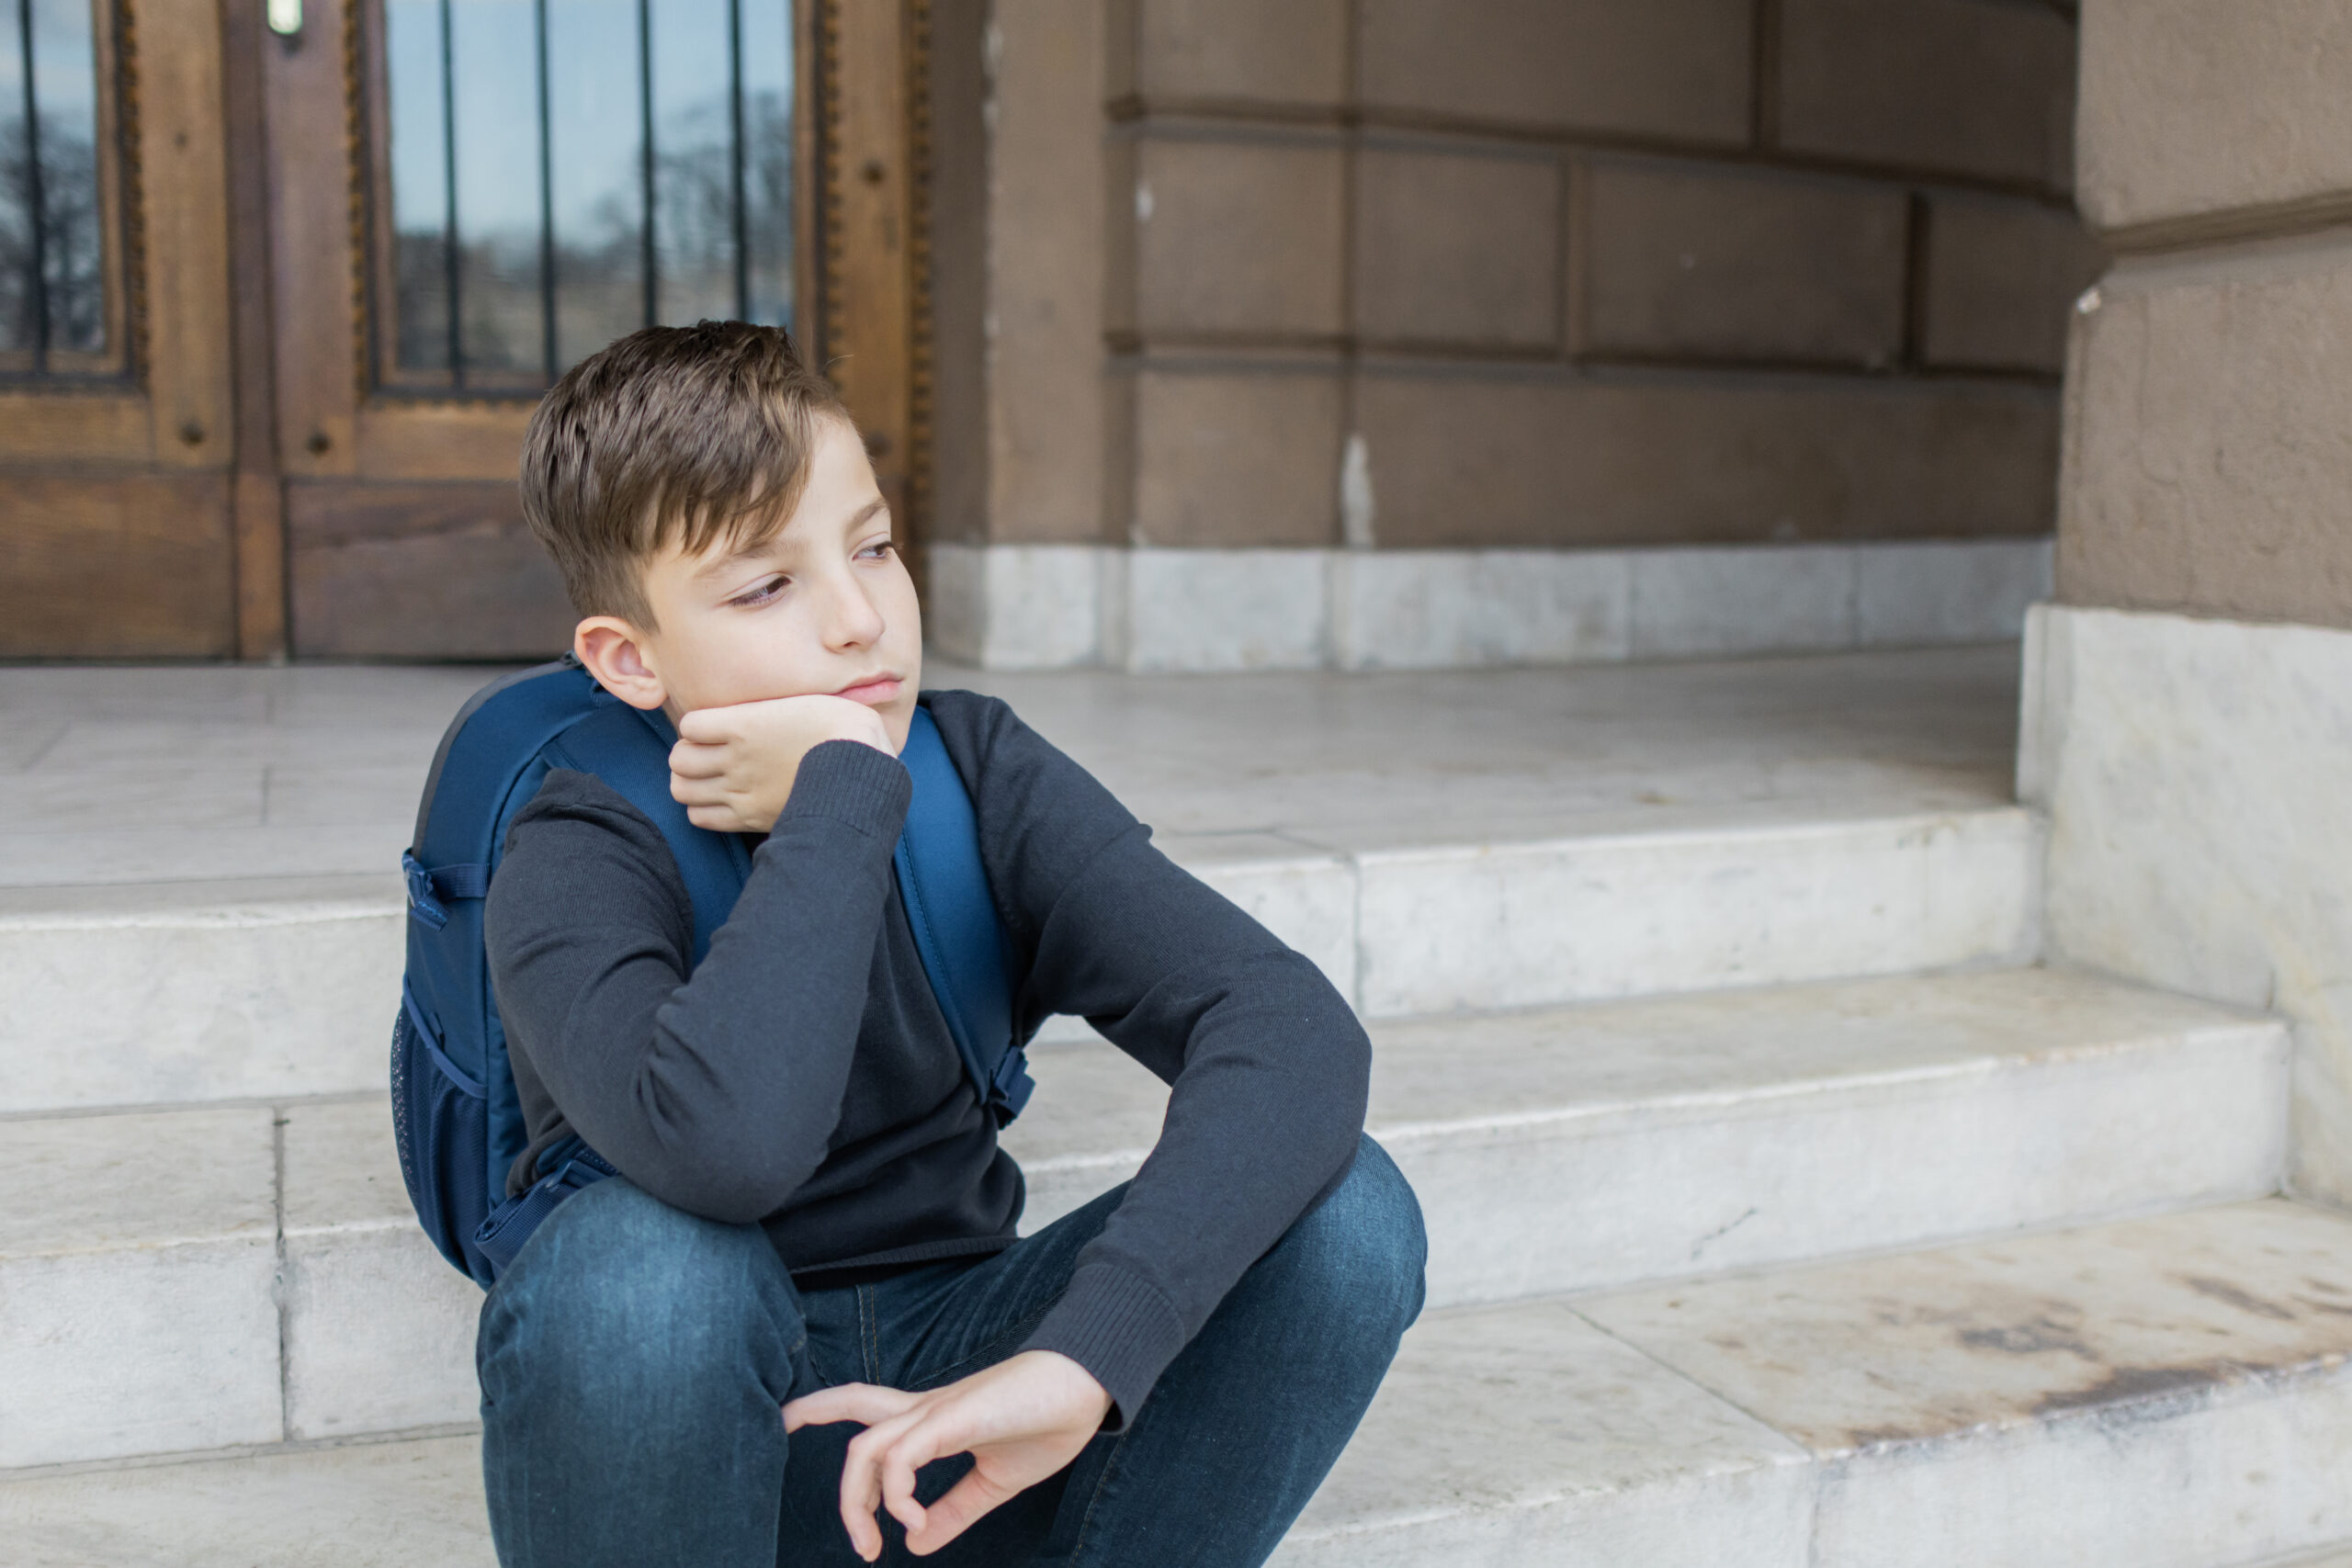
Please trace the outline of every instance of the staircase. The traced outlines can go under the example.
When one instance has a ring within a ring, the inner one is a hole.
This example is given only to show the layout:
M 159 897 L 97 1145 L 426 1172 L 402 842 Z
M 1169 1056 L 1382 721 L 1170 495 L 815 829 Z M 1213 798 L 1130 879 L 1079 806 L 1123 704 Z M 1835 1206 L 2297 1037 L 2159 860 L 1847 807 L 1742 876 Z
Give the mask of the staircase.
M 1202 681 L 982 677 L 1162 829 L 1161 842 L 1322 964 L 1367 1020 L 1376 1045 L 1371 1124 L 1420 1193 L 1430 1231 L 1430 1303 L 1363 1428 L 1280 1553 L 1283 1565 L 1554 1565 L 2352 1567 L 2352 1219 L 2280 1199 L 2290 1043 L 2283 1022 L 2037 964 L 2038 826 L 2007 793 L 2011 655 L 1964 651 L 1565 673 Z M 74 792 L 0 775 L 0 798 L 63 799 L 55 832 L 1 839 L 0 1055 L 0 1562 L 35 1564 L 487 1563 L 469 1350 L 479 1293 L 434 1256 L 407 1212 L 380 1083 L 402 915 L 381 851 L 403 839 L 422 758 L 367 755 L 342 796 L 283 821 L 219 823 L 230 844 L 179 843 L 179 882 L 144 883 L 115 822 L 76 825 Z M 1032 1052 L 1039 1095 L 1008 1138 L 1029 1176 L 1033 1228 L 1127 1176 L 1151 1145 L 1165 1091 L 1074 1024 Z M 336 723 L 389 703 L 429 730 L 454 706 L 446 672 L 275 671 L 260 703 L 211 720 L 257 746 L 333 750 Z M 0 679 L 0 712 L 24 706 L 28 678 L 90 671 L 14 671 Z M 335 704 L 333 679 L 391 692 Z

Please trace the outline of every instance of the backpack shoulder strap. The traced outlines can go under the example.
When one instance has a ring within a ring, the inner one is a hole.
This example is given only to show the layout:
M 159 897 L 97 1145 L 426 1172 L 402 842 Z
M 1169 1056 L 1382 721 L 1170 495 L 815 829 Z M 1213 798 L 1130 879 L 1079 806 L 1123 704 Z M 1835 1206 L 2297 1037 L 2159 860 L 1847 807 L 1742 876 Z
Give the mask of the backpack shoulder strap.
M 1022 1051 L 1014 1041 L 1007 946 L 983 866 L 972 802 L 927 708 L 918 705 L 901 758 L 914 783 L 911 802 L 894 858 L 902 900 L 928 978 L 981 1099 L 1002 1125 L 1019 1113 L 1034 1089 Z
M 699 965 L 713 937 L 728 919 L 751 872 L 751 855 L 736 835 L 698 829 L 688 818 L 686 808 L 671 795 L 668 756 L 677 736 L 665 715 L 614 701 L 605 705 L 555 739 L 548 748 L 550 760 L 591 773 L 625 797 L 658 827 L 667 841 L 691 899 L 694 926 L 692 964 Z

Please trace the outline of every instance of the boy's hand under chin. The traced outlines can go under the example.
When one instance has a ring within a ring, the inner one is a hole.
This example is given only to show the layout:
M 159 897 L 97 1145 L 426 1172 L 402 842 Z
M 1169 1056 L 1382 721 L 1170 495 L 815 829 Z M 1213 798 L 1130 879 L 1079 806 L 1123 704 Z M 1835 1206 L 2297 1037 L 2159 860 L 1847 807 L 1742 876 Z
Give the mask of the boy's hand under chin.
M 829 740 L 849 739 L 897 755 L 881 713 L 864 704 L 831 694 L 808 694 L 690 711 L 678 719 L 679 740 L 670 754 L 672 796 L 687 807 L 692 824 L 718 832 L 769 832 L 790 795 L 799 764 L 809 750 Z

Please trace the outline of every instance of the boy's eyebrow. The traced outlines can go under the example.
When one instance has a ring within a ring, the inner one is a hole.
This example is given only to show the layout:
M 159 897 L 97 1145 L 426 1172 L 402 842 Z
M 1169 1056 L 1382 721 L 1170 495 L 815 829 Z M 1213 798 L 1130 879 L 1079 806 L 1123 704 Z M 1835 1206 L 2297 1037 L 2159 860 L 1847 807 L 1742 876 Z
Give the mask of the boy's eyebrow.
M 773 547 L 782 530 L 778 530 L 755 542 L 745 545 L 697 570 L 693 575 L 693 581 L 698 581 L 721 575 L 745 562 L 766 553 Z M 844 524 L 844 532 L 855 529 L 887 509 L 885 498 L 876 495 Z

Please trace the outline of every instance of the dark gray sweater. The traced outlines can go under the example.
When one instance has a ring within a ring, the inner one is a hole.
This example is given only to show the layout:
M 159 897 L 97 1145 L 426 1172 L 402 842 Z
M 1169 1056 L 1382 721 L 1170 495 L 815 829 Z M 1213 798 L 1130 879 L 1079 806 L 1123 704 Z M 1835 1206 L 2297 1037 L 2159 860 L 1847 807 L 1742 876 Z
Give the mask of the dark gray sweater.
M 575 1130 L 630 1180 L 675 1206 L 724 1222 L 760 1222 L 798 1278 L 993 1252 L 1012 1242 L 1023 1181 L 976 1095 L 929 985 L 898 896 L 891 858 L 911 790 L 896 758 L 845 740 L 813 749 L 731 914 L 690 981 L 691 907 L 672 857 L 653 823 L 592 774 L 557 770 L 514 821 L 485 915 L 491 969 L 533 1148 L 509 1179 L 519 1191 L 536 1152 Z M 1069 1289 L 1024 1345 L 1070 1355 L 1103 1383 L 1124 1421 L 1242 1273 L 1348 1169 L 1364 1114 L 1370 1044 L 1346 1004 L 1313 965 L 1152 847 L 1145 829 L 1091 776 L 992 698 L 950 690 L 923 696 L 973 798 L 984 865 L 1022 976 L 1013 1008 L 1023 1039 L 1052 1013 L 1080 1014 L 1173 1089 L 1160 1140 L 1102 1233 L 1083 1250 Z

